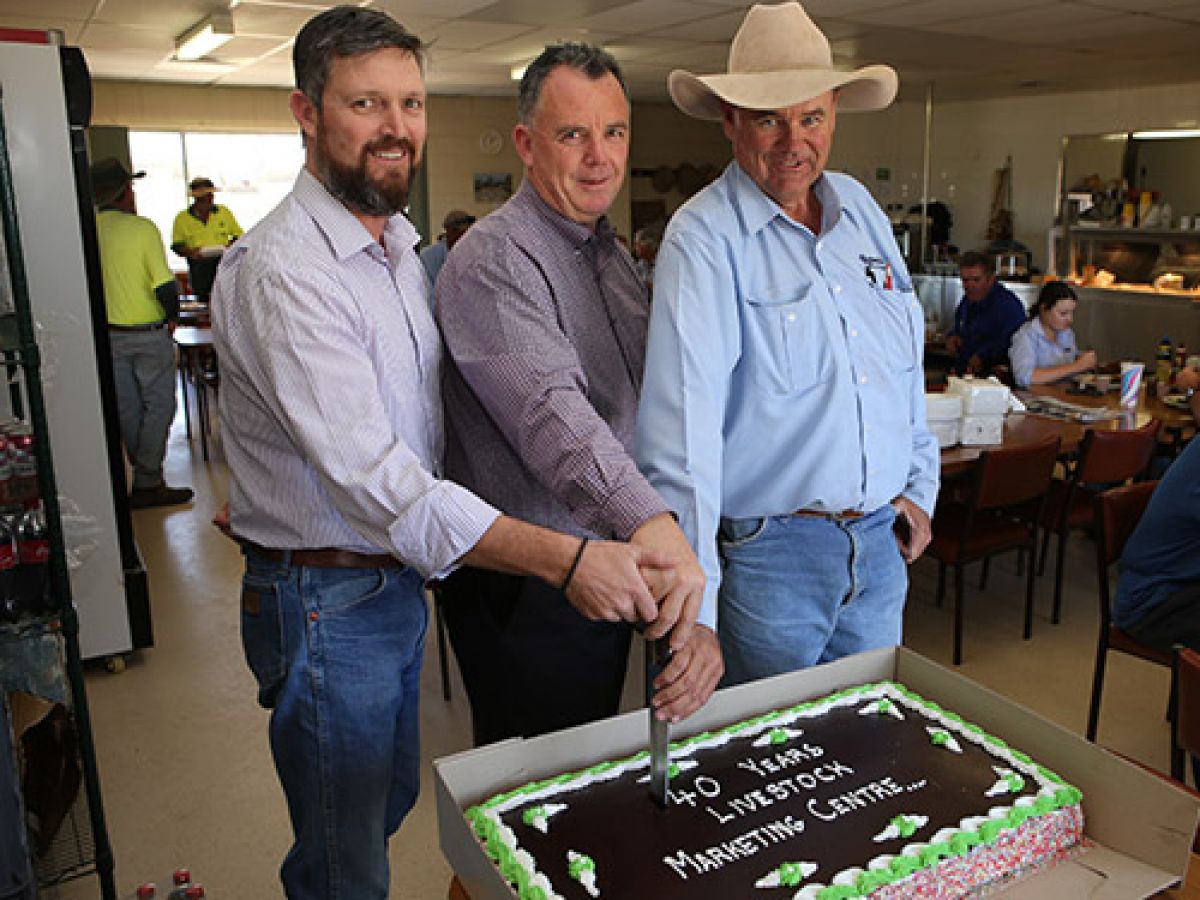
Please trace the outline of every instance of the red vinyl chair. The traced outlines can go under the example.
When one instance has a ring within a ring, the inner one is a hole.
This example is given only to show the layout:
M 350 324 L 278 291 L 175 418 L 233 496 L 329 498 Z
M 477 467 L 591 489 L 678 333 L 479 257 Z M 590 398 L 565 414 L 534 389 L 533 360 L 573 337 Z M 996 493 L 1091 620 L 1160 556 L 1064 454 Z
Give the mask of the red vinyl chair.
M 1119 651 L 1168 668 L 1172 666 L 1172 654 L 1141 643 L 1112 623 L 1109 575 L 1110 566 L 1119 560 L 1129 537 L 1137 526 L 1158 482 L 1142 482 L 1128 486 L 1113 488 L 1098 495 L 1095 500 L 1095 519 L 1100 626 L 1091 699 L 1086 730 L 1087 740 L 1096 740 L 1107 656 L 1110 650 Z
M 1089 429 L 1085 433 L 1079 449 L 1078 459 L 1068 479 L 1052 481 L 1042 524 L 1044 530 L 1038 574 L 1044 571 L 1052 531 L 1058 535 L 1055 574 L 1054 598 L 1051 621 L 1057 625 L 1061 619 L 1063 576 L 1067 538 L 1070 531 L 1082 529 L 1091 530 L 1094 524 L 1094 499 L 1097 489 L 1123 484 L 1144 474 L 1156 447 L 1161 423 L 1157 420 L 1152 420 L 1140 429 L 1114 431 Z
M 1036 548 L 1037 532 L 1060 444 L 1059 437 L 1050 437 L 1036 443 L 984 451 L 975 465 L 962 500 L 950 500 L 938 506 L 932 524 L 933 535 L 927 553 L 939 561 L 937 602 L 940 607 L 944 599 L 946 566 L 953 565 L 955 580 L 954 665 L 962 664 L 964 589 L 963 566 L 970 562 L 987 559 L 996 554 L 1015 549 L 1028 549 L 1031 561 Z M 1032 630 L 1035 567 L 1030 563 L 1027 573 L 1024 638 L 1030 639 Z

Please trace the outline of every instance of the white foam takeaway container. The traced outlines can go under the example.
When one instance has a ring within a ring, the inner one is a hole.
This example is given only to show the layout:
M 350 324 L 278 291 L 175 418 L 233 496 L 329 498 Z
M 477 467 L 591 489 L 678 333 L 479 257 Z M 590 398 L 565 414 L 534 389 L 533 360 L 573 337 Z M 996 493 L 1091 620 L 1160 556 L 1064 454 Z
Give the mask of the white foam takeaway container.
M 965 446 L 979 446 L 998 445 L 1003 442 L 1003 435 L 1004 415 L 964 415 L 961 421 L 960 441 Z
M 962 398 L 959 394 L 931 393 L 925 397 L 927 422 L 930 432 L 937 437 L 940 448 L 951 447 L 959 443 L 962 412 Z
M 1007 412 L 1010 396 L 1010 389 L 995 378 L 979 379 L 968 376 L 964 378 L 953 376 L 948 379 L 946 393 L 955 394 L 962 398 L 962 412 L 964 416 L 991 415 L 1003 415 Z

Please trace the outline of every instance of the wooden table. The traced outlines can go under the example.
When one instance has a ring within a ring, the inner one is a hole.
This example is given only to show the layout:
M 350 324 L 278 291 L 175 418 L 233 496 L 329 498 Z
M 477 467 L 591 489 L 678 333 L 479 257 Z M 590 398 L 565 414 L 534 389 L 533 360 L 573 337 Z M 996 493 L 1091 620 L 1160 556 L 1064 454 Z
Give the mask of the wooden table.
M 1159 418 L 1168 433 L 1177 435 L 1194 433 L 1197 424 L 1188 411 L 1177 409 L 1153 397 L 1147 397 L 1145 391 L 1136 410 L 1118 417 L 1087 423 L 1074 422 L 1031 413 L 1007 415 L 1004 422 L 1003 446 L 1014 446 L 1036 442 L 1048 436 L 1059 436 L 1064 454 L 1077 450 L 1086 429 L 1120 430 L 1140 427 L 1153 418 Z M 1039 396 L 1051 397 L 1073 404 L 1098 408 L 1121 409 L 1117 392 L 1111 391 L 1102 396 L 1069 393 L 1064 386 L 1036 386 L 1028 391 L 1017 391 L 1018 397 Z M 956 475 L 968 470 L 986 447 L 955 446 L 941 451 L 941 470 L 943 475 Z
M 1162 892 L 1158 896 L 1164 900 L 1200 900 L 1200 857 L 1193 853 L 1186 876 L 1185 881 L 1180 887 Z M 449 889 L 448 900 L 472 900 L 456 877 L 452 881 Z
M 213 344 L 211 327 L 178 326 L 172 334 L 179 351 L 178 369 L 185 414 L 185 432 L 190 442 L 192 432 L 191 411 L 188 395 L 189 382 L 195 390 L 198 419 L 198 427 L 203 459 L 208 461 L 208 408 L 205 384 L 206 373 L 203 364 L 205 352 L 212 353 Z

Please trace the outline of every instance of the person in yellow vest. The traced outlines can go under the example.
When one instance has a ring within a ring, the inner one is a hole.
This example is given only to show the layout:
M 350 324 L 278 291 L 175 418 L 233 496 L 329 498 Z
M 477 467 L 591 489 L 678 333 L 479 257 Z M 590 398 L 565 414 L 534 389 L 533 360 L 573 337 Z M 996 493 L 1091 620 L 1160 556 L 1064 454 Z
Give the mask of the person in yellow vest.
M 189 183 L 189 190 L 194 203 L 177 215 L 173 224 L 171 250 L 186 258 L 188 264 L 190 292 L 199 300 L 207 303 L 218 265 L 226 247 L 244 233 L 230 209 L 215 203 L 214 196 L 216 189 L 212 181 L 204 177 L 196 177 Z
M 137 215 L 132 181 L 145 173 L 131 174 L 122 162 L 110 156 L 91 167 L 92 194 L 97 207 L 97 230 L 121 435 L 134 474 L 129 501 L 131 508 L 185 504 L 193 497 L 192 489 L 168 487 L 162 475 L 168 434 L 175 411 L 175 355 L 171 332 L 178 315 L 178 286 L 167 264 L 161 234 L 152 221 Z

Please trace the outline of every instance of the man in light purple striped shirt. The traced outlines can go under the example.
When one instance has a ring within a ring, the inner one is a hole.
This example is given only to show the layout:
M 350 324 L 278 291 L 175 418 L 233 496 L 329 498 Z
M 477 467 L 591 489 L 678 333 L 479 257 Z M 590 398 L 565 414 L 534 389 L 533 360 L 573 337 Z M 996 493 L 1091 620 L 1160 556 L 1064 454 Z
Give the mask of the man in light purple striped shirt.
M 528 69 L 521 83 L 514 143 L 526 167 L 526 180 L 506 206 L 476 224 L 450 254 L 437 282 L 437 313 L 450 358 L 446 366 L 447 474 L 510 515 L 580 536 L 625 539 L 669 552 L 680 562 L 662 608 L 683 611 L 670 640 L 676 656 L 654 684 L 656 715 L 678 721 L 706 702 L 723 670 L 714 632 L 694 623 L 705 582 L 698 563 L 667 506 L 637 469 L 631 453 L 649 311 L 646 290 L 627 251 L 617 244 L 606 214 L 622 184 L 628 148 L 629 106 L 619 69 L 609 53 L 583 44 L 564 44 L 548 48 Z M 471 703 L 475 740 L 481 744 L 516 735 L 530 736 L 612 715 L 617 711 L 627 664 L 631 630 L 627 625 L 586 621 L 543 581 L 482 571 L 468 565 L 442 585 L 443 608 Z
M 290 105 L 304 135 L 307 162 L 290 195 L 224 257 L 213 294 L 214 337 L 222 368 L 221 425 L 231 476 L 231 526 L 247 556 L 242 595 L 242 637 L 263 705 L 271 709 L 270 739 L 296 837 L 280 871 L 288 898 L 374 900 L 388 895 L 387 842 L 415 801 L 419 783 L 418 683 L 427 618 L 424 579 L 444 576 L 464 562 L 544 579 L 565 589 L 569 602 L 587 618 L 654 622 L 663 633 L 675 623 L 670 608 L 662 616 L 638 569 L 669 570 L 670 558 L 629 544 L 585 541 L 508 518 L 464 488 L 438 477 L 442 430 L 439 389 L 440 341 L 429 310 L 424 272 L 414 250 L 416 231 L 401 214 L 425 140 L 425 99 L 421 42 L 380 11 L 342 6 L 316 16 L 298 34 L 293 53 L 297 83 Z

